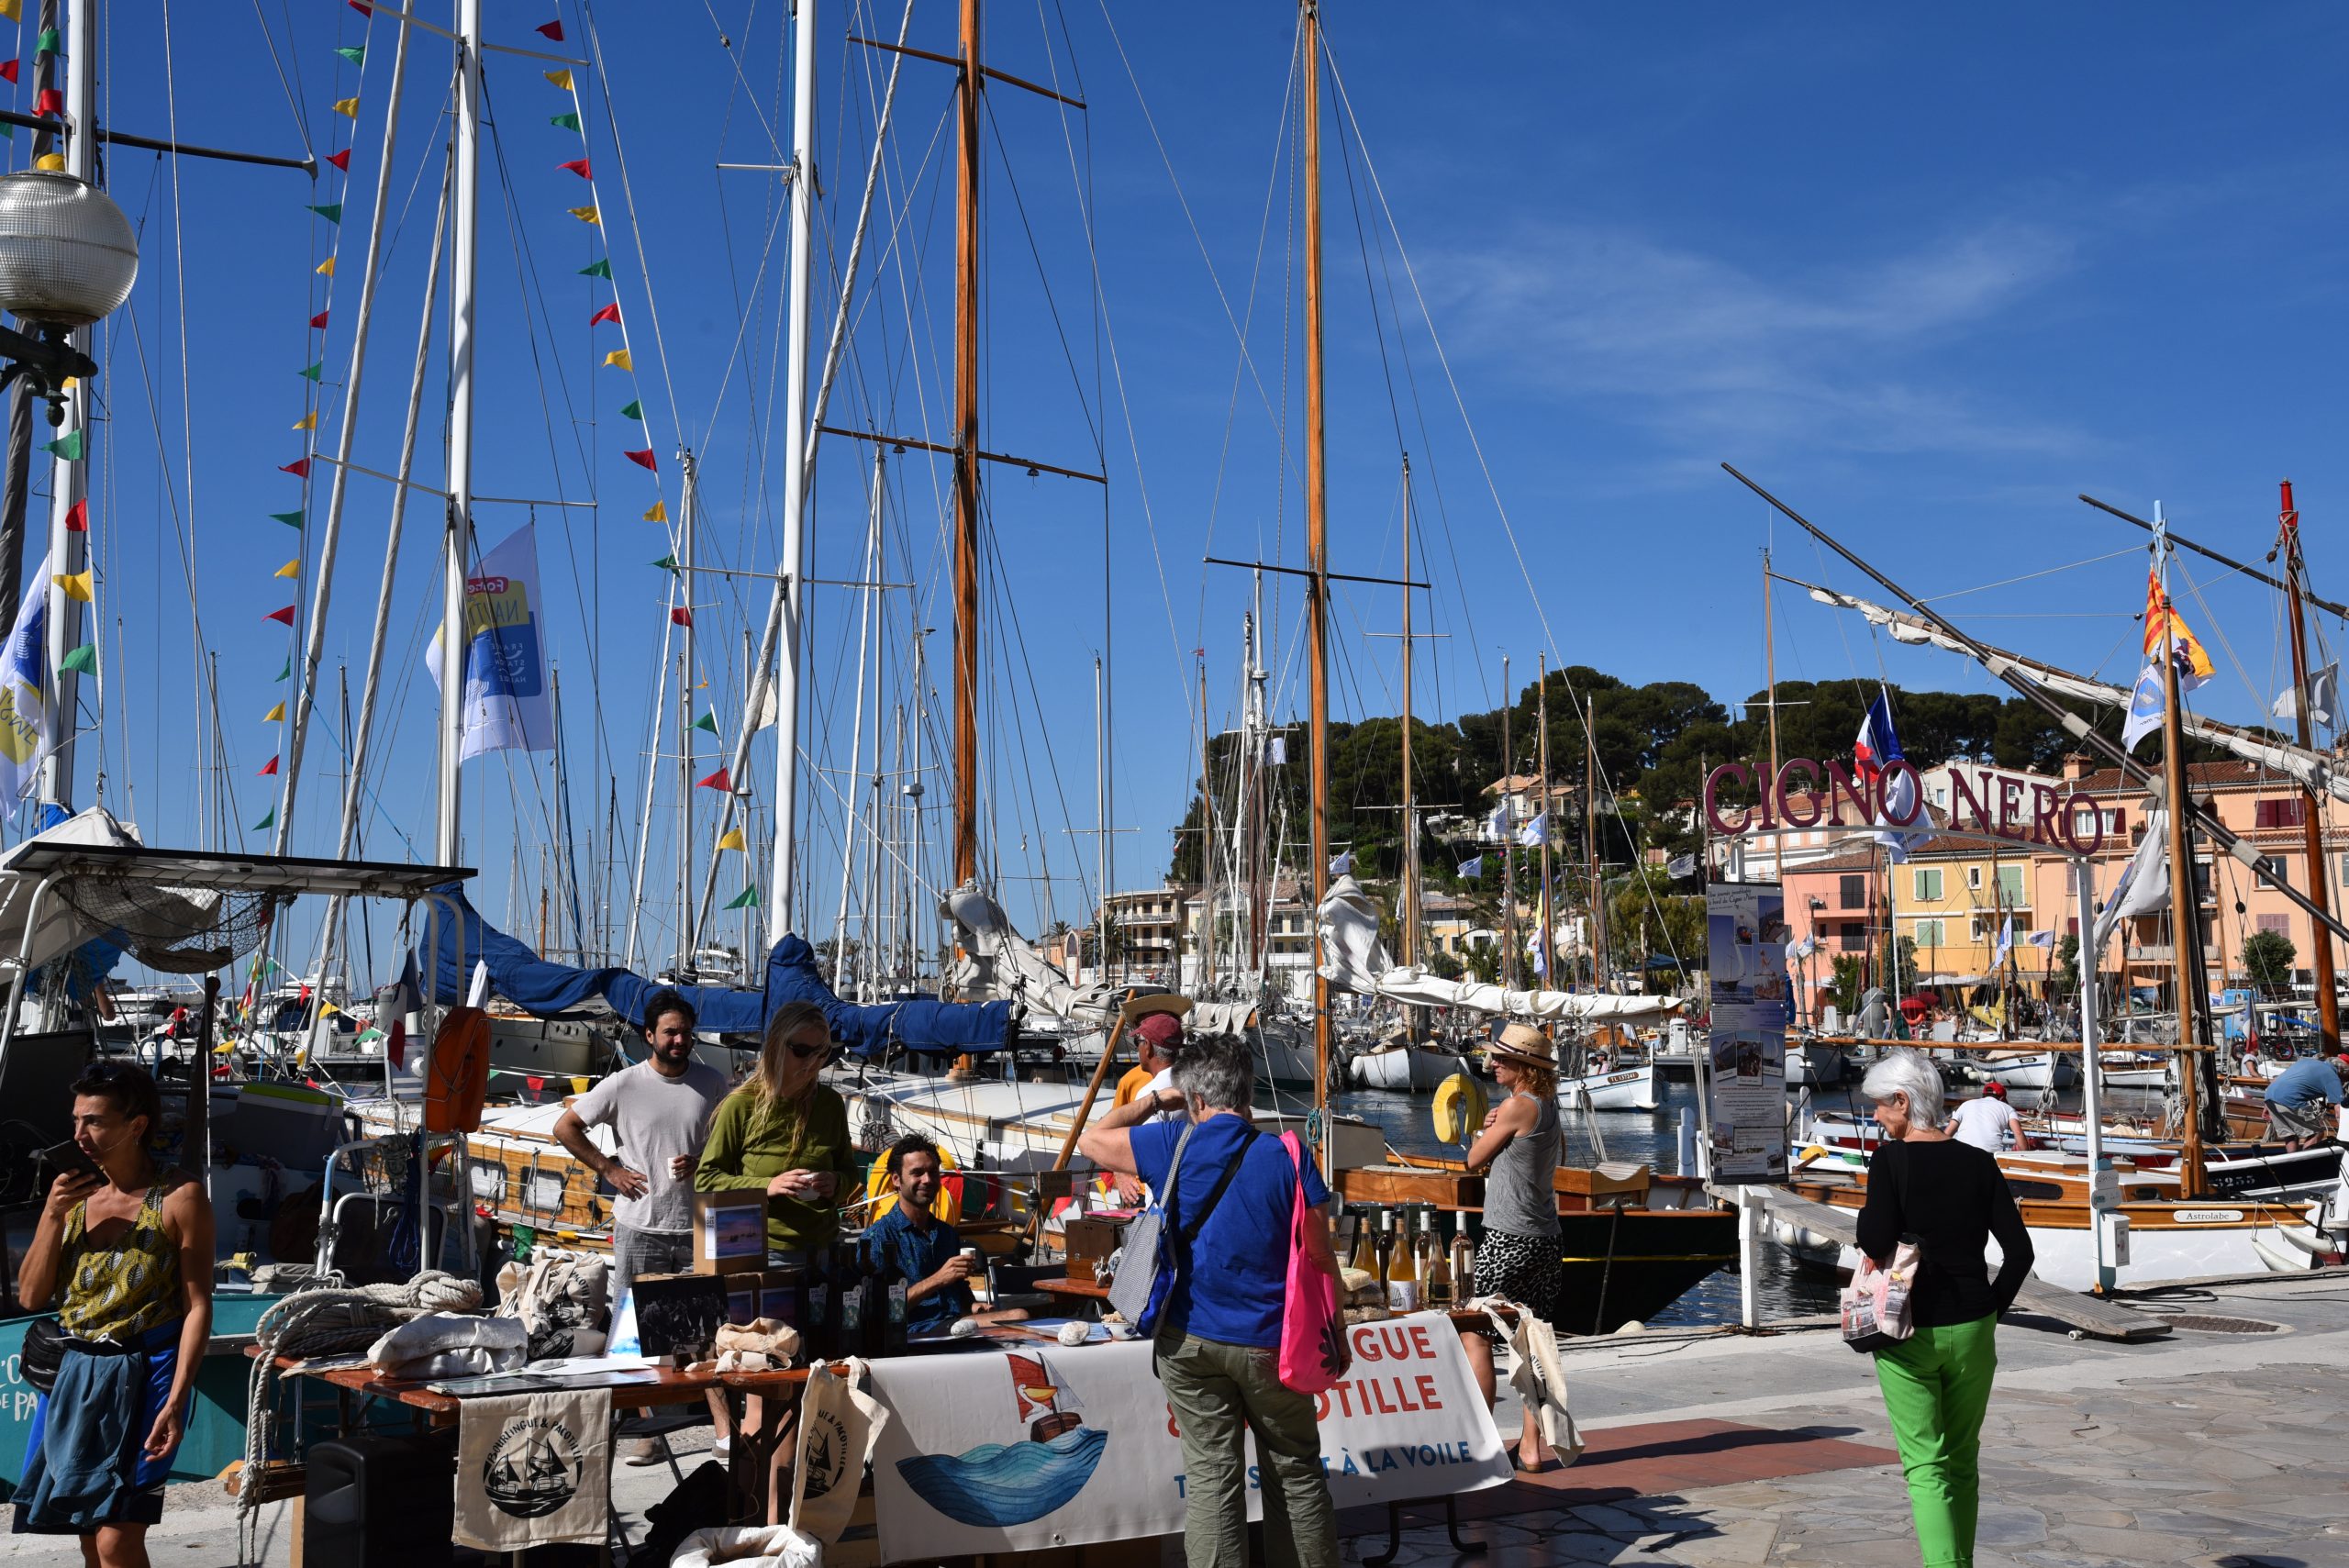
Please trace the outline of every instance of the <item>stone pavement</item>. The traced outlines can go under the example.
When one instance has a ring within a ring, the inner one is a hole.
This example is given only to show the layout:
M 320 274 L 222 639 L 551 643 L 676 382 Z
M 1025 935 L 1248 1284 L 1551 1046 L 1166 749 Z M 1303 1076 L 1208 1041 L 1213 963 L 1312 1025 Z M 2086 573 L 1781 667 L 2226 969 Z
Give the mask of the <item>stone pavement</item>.
M 1986 1428 L 1978 1568 L 2071 1568 L 2185 1563 L 2195 1568 L 2349 1568 L 2349 1270 L 2169 1292 L 2138 1304 L 2148 1309 L 2275 1325 L 2267 1333 L 2182 1328 L 2164 1340 L 2131 1346 L 2071 1340 L 2057 1325 L 2026 1318 L 2001 1327 L 2001 1372 Z M 1463 1498 L 1461 1533 L 1491 1550 L 1463 1558 L 1448 1545 L 1440 1510 L 1409 1518 L 1395 1568 L 1526 1568 L 1593 1563 L 1693 1568 L 1783 1564 L 1884 1568 L 1917 1562 L 1905 1492 L 1869 1363 L 1843 1348 L 1829 1325 L 1814 1324 L 1761 1336 L 1663 1332 L 1565 1344 L 1575 1408 L 1591 1446 L 1581 1465 Z M 225 1568 L 235 1561 L 235 1516 L 215 1486 L 176 1486 L 150 1551 L 160 1568 Z M 637 1537 L 642 1510 L 674 1484 L 666 1468 L 615 1470 L 615 1500 Z M 6 1537 L 0 1553 L 13 1568 L 80 1568 L 79 1550 L 53 1538 Z M 1348 1568 L 1386 1547 L 1384 1510 L 1353 1509 L 1342 1516 Z M 1121 1562 L 1179 1564 L 1179 1545 L 1170 1541 L 1121 1547 Z M 289 1563 L 281 1506 L 266 1510 L 266 1562 Z M 706 1429 L 680 1447 L 706 1444 Z

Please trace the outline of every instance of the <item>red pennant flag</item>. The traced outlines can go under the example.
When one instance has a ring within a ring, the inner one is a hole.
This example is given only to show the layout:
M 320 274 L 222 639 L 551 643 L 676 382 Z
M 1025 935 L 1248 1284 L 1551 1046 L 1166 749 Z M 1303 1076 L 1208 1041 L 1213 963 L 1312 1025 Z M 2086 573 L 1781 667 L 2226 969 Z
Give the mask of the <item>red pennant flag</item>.
M 290 605 L 266 615 L 265 618 L 289 626 L 294 625 L 297 606 Z
M 657 463 L 654 452 L 650 449 L 640 450 L 624 450 L 623 456 L 649 471 L 657 472 Z
M 529 1091 L 534 1094 L 542 1092 L 545 1084 L 545 1079 L 542 1075 L 526 1074 L 526 1084 Z
M 583 179 L 592 179 L 592 172 L 589 160 L 582 159 L 559 162 L 558 167 L 573 172 Z
M 313 329 L 322 329 L 327 327 L 328 318 L 328 311 L 322 310 L 309 319 L 308 325 Z
M 86 497 L 74 502 L 66 515 L 65 527 L 68 531 L 87 532 L 87 504 Z
M 306 456 L 293 463 L 281 466 L 280 471 L 303 478 L 308 477 L 310 467 L 310 459 Z
M 590 325 L 610 322 L 617 324 L 620 321 L 619 309 L 616 303 L 610 303 L 602 307 L 590 317 Z
M 260 771 L 256 776 L 273 776 L 277 774 L 279 770 L 279 757 L 273 755 L 267 764 Z
M 18 82 L 19 61 L 14 58 L 0 62 L 0 78 L 13 83 Z
M 329 155 L 327 161 L 339 171 L 348 172 L 351 155 L 351 149 L 346 149 Z
M 372 17 L 373 13 L 372 6 L 367 0 L 349 0 L 351 8 L 363 17 Z
M 552 41 L 561 42 L 564 39 L 563 28 L 559 18 L 538 27 L 535 30 Z
M 731 784 L 728 770 L 722 768 L 697 782 L 697 787 L 704 787 L 730 792 Z
M 39 92 L 34 113 L 38 116 L 45 117 L 61 117 L 64 113 L 64 98 L 61 89 L 45 88 Z
M 685 627 L 693 626 L 692 615 L 689 607 L 678 606 L 671 608 L 670 618 L 674 624 Z

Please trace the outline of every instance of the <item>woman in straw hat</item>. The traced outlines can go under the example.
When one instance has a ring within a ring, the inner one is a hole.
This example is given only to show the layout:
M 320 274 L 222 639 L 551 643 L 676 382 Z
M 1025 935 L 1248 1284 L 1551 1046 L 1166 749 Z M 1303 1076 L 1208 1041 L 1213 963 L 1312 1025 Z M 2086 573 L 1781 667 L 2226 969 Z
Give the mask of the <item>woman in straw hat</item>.
M 1505 1097 L 1491 1112 L 1465 1158 L 1469 1169 L 1486 1171 L 1482 1237 L 1474 1263 L 1478 1293 L 1506 1298 L 1547 1322 L 1555 1318 L 1563 1284 L 1554 1179 L 1562 1151 L 1554 1047 L 1538 1029 L 1524 1024 L 1508 1025 L 1486 1052 Z M 1516 1462 L 1520 1470 L 1539 1471 L 1556 1467 L 1557 1458 L 1542 1435 L 1531 1406 L 1527 1407 Z M 1495 1392 L 1490 1340 L 1472 1333 L 1465 1344 L 1489 1403 Z

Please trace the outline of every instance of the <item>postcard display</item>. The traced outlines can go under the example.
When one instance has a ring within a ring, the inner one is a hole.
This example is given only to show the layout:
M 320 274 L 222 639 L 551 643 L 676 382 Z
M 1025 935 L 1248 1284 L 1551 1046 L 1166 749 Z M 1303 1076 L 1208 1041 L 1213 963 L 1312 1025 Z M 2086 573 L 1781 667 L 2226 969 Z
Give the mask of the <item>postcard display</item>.
M 1715 1180 L 1736 1182 L 1784 1181 L 1788 1174 L 1786 1045 L 1790 1003 L 1785 954 L 1788 934 L 1782 885 L 1776 883 L 1715 884 L 1707 888 L 1708 954 L 1711 993 L 1709 1077 L 1711 1169 Z

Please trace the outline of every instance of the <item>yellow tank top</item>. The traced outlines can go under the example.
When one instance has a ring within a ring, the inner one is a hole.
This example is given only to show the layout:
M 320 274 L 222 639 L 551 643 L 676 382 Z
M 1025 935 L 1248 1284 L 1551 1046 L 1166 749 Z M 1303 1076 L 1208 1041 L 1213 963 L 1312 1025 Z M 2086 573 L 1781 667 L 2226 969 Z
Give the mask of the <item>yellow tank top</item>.
M 63 1247 L 64 1299 L 59 1314 L 61 1326 L 75 1337 L 128 1341 L 182 1316 L 184 1308 L 178 1247 L 165 1230 L 161 1208 L 168 1184 L 159 1183 L 149 1189 L 128 1230 L 110 1246 L 99 1247 L 87 1239 L 86 1204 L 76 1205 L 67 1218 Z

